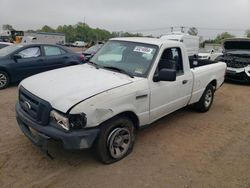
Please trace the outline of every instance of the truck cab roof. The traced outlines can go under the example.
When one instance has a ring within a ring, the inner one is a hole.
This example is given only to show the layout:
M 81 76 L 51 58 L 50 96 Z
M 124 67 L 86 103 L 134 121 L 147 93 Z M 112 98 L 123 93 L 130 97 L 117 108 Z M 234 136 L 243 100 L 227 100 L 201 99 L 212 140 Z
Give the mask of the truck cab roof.
M 114 38 L 109 40 L 117 40 L 122 41 L 135 42 L 147 44 L 151 44 L 156 45 L 160 47 L 162 45 L 167 43 L 170 44 L 180 46 L 182 46 L 182 43 L 175 41 L 163 39 L 154 38 L 144 37 L 123 37 L 119 38 Z

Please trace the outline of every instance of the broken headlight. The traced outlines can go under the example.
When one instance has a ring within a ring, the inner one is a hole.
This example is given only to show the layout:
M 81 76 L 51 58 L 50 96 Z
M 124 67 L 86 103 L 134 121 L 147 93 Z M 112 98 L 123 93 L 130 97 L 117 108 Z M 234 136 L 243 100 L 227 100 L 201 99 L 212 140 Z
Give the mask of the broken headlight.
M 87 119 L 85 114 L 83 113 L 79 113 L 81 114 L 73 114 L 69 115 L 69 122 L 72 129 L 79 129 L 84 128 L 87 122 Z
M 54 123 L 64 129 L 68 131 L 71 129 L 80 129 L 85 127 L 87 121 L 86 119 L 86 115 L 83 113 L 79 114 L 75 114 L 65 115 L 54 110 L 50 113 L 51 120 Z

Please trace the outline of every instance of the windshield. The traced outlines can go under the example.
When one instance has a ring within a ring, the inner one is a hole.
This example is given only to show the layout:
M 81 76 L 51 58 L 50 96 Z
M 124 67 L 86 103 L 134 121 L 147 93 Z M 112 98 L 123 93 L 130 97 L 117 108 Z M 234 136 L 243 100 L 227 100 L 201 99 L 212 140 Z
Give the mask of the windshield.
M 158 48 L 157 46 L 148 44 L 131 42 L 123 41 L 109 41 L 103 46 L 91 60 L 91 62 L 99 66 L 100 67 L 111 67 L 116 68 L 128 73 L 133 76 L 144 77 L 146 77 L 148 73 L 154 59 L 156 55 Z
M 20 45 L 10 45 L 12 46 L 8 46 L 4 48 L 0 49 L 0 57 L 2 57 L 6 56 L 10 54 L 16 50 L 24 46 Z
M 95 45 L 91 47 L 84 51 L 84 53 L 91 53 L 89 54 L 97 52 L 103 45 L 104 44 L 97 44 L 99 45 Z

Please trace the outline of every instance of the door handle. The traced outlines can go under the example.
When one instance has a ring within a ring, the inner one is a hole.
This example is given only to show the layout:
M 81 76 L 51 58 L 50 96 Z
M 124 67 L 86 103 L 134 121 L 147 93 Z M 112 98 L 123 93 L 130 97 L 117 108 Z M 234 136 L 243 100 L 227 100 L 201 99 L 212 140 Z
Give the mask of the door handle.
M 182 84 L 186 84 L 188 81 L 189 80 L 184 80 L 183 79 Z

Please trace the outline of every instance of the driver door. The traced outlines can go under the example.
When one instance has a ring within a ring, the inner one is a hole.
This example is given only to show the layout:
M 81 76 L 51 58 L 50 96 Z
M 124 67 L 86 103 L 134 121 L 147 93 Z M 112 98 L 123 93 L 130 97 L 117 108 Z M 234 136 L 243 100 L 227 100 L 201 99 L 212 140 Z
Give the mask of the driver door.
M 152 79 L 150 82 L 151 95 L 150 106 L 150 121 L 152 122 L 170 113 L 187 105 L 191 95 L 192 85 L 192 73 L 189 71 L 184 71 L 182 53 L 180 48 L 168 48 L 163 51 L 161 58 L 156 69 L 155 74 L 163 68 L 168 69 L 172 69 L 176 70 L 177 78 L 176 76 L 176 81 L 164 81 L 154 82 Z

